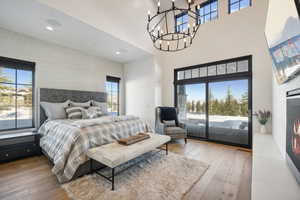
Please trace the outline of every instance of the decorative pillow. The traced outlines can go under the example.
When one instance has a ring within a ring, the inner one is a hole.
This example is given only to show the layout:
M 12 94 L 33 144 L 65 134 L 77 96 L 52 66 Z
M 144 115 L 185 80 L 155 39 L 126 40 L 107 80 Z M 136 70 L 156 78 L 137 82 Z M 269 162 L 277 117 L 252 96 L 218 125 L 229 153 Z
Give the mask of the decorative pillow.
M 70 101 L 70 105 L 76 107 L 87 107 L 87 108 L 91 106 L 91 101 L 83 102 L 76 102 Z
M 82 110 L 84 109 L 83 107 L 75 106 L 68 106 L 70 107 L 66 107 L 65 109 L 67 116 L 68 119 L 81 119 L 83 118 L 82 114 Z
M 87 108 L 89 109 L 82 109 L 82 118 L 85 119 L 91 119 L 99 117 L 103 115 L 102 111 L 101 111 L 100 107 L 93 106 L 91 107 Z
M 107 103 L 105 102 L 100 102 L 92 100 L 92 106 L 95 106 L 100 108 L 102 112 L 103 113 L 107 113 Z
M 65 101 L 67 102 L 60 103 L 42 102 L 40 102 L 41 107 L 44 109 L 46 115 L 49 120 L 62 119 L 66 119 L 66 116 L 65 107 L 68 107 L 69 105 L 69 100 Z
M 166 126 L 167 127 L 175 127 L 176 125 L 176 124 L 175 120 L 163 120 L 163 122 Z

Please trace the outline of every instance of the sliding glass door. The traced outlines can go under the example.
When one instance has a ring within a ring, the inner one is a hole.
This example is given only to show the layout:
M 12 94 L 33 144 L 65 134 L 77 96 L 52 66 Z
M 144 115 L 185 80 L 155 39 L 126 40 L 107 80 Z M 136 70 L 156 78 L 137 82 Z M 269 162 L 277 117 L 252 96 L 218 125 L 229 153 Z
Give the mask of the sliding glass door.
M 195 137 L 212 141 L 251 148 L 252 144 L 252 117 L 251 113 L 252 107 L 252 56 L 245 56 L 243 57 L 235 58 L 221 61 L 182 68 L 174 70 L 175 100 L 175 105 L 179 111 L 179 120 L 186 124 L 189 137 Z
M 199 137 L 206 137 L 206 84 L 201 83 L 199 84 L 192 84 L 178 85 L 177 92 L 177 98 L 178 105 L 177 107 L 179 111 L 179 120 L 187 125 L 188 132 L 190 136 Z
M 238 80 L 227 81 L 209 82 L 208 85 L 209 94 L 208 97 L 209 106 L 208 117 L 208 127 L 209 139 L 224 142 L 226 142 L 243 145 L 248 145 L 249 136 L 248 132 L 249 128 L 249 119 L 248 115 L 249 105 L 248 99 L 249 99 L 248 79 L 240 79 Z

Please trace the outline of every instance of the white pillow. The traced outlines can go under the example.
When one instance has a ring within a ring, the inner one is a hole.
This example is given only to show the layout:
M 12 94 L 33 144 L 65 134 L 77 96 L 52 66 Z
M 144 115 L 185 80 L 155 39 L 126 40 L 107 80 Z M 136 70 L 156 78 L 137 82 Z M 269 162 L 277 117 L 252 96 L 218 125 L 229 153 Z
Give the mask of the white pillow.
M 40 102 L 41 105 L 44 110 L 46 115 L 49 120 L 61 119 L 65 119 L 67 118 L 65 110 L 66 109 L 64 108 L 69 106 L 69 100 L 66 101 L 62 103 L 58 103 L 44 102 Z
M 100 102 L 92 100 L 92 106 L 100 107 L 101 110 L 103 114 L 107 113 L 107 103 L 105 102 Z
M 82 111 L 82 118 L 85 119 L 91 119 L 101 117 L 103 113 L 102 112 L 100 108 L 101 107 L 92 106 L 92 107 L 87 108 L 89 109 L 84 109 L 80 110 Z
M 91 100 L 90 100 L 86 102 L 76 102 L 70 101 L 70 105 L 72 106 L 79 107 L 90 107 L 91 105 Z

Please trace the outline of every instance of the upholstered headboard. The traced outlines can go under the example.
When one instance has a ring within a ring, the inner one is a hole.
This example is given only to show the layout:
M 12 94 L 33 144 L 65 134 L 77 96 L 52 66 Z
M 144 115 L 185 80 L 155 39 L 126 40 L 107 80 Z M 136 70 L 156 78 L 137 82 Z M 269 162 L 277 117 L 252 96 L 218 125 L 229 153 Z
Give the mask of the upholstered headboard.
M 76 102 L 85 102 L 90 100 L 94 100 L 100 102 L 107 102 L 107 94 L 104 92 L 92 92 L 88 91 L 68 90 L 58 89 L 40 88 L 39 91 L 39 97 L 40 102 L 43 101 L 55 103 L 65 102 L 66 100 L 70 100 Z M 40 105 L 40 113 L 39 120 L 41 126 L 47 118 L 44 111 L 42 107 Z

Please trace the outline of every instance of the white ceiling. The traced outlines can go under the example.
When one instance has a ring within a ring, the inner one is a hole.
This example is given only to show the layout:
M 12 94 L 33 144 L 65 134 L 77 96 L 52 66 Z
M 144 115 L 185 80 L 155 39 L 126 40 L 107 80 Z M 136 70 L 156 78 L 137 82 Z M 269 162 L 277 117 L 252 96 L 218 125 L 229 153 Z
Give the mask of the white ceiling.
M 82 51 L 88 54 L 109 59 L 110 60 L 121 63 L 126 63 L 150 55 L 147 52 L 115 37 L 71 17 L 45 5 L 39 3 L 33 0 L 19 1 L 21 0 L 0 0 L 0 27 L 46 41 L 70 48 Z M 56 28 L 53 32 L 46 30 L 47 22 L 50 18 L 56 20 L 62 25 Z M 117 55 L 116 51 L 121 51 L 121 54 Z

